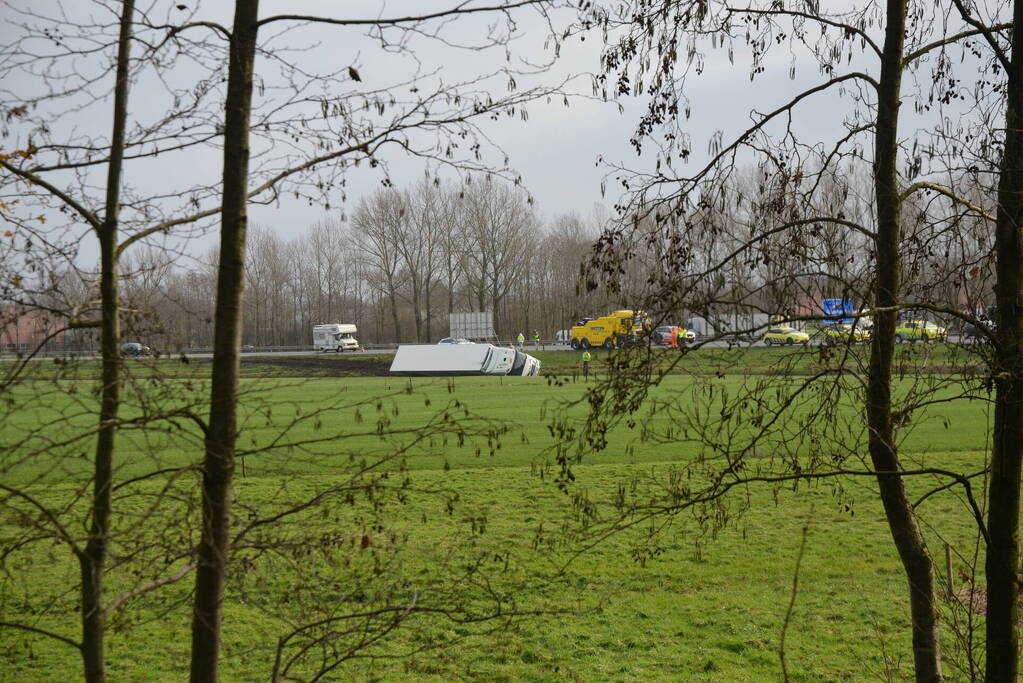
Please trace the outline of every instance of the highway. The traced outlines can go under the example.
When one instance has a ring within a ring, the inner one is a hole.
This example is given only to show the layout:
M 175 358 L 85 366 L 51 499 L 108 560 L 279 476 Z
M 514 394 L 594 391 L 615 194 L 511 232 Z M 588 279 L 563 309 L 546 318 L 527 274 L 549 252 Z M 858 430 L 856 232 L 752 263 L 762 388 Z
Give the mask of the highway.
M 242 357 L 280 356 L 311 356 L 323 353 L 307 347 L 277 347 L 275 348 L 257 348 L 251 351 L 242 351 Z M 52 361 L 56 357 L 65 359 L 98 360 L 100 355 L 93 353 L 58 353 L 44 352 L 32 357 L 32 361 Z M 733 344 L 720 340 L 713 340 L 695 344 L 694 350 L 698 352 L 700 348 L 767 348 L 763 342 Z M 357 355 L 368 354 L 377 354 L 394 355 L 395 347 L 382 345 L 369 347 L 365 351 L 353 352 Z M 184 352 L 185 357 L 196 359 L 210 359 L 213 355 L 211 350 L 204 349 Z M 549 343 L 541 345 L 540 351 L 573 351 L 569 345 Z M 970 344 L 972 340 L 966 340 L 958 335 L 950 335 L 947 343 L 957 343 Z M 9 354 L 1 354 L 0 362 L 11 362 L 18 360 L 17 356 Z M 526 352 L 537 351 L 535 345 L 528 343 L 523 345 L 522 350 Z M 179 357 L 182 352 L 161 353 L 158 357 Z M 654 350 L 673 351 L 669 346 L 657 346 Z M 512 342 L 495 342 L 496 345 L 509 346 Z M 808 345 L 817 346 L 820 342 L 813 339 Z M 594 351 L 602 351 L 598 346 Z M 339 355 L 352 355 L 352 353 L 345 353 Z

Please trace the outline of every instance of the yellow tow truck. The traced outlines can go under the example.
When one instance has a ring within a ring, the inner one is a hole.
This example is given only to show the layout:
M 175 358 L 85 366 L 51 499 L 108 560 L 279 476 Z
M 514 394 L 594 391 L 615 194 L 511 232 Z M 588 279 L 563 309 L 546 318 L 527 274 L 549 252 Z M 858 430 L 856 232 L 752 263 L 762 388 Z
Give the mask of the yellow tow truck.
M 594 319 L 586 318 L 576 323 L 571 329 L 570 345 L 575 350 L 602 347 L 609 349 L 634 345 L 638 340 L 638 336 L 649 328 L 649 321 L 645 312 L 626 309 L 615 311 L 608 315 Z

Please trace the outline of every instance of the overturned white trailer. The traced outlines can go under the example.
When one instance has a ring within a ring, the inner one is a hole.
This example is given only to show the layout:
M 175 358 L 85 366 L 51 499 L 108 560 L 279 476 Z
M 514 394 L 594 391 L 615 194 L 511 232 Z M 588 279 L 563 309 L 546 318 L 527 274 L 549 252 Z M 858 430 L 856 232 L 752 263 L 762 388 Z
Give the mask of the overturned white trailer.
M 399 375 L 414 376 L 502 375 L 521 376 L 533 376 L 539 374 L 540 360 L 515 349 L 498 347 L 490 344 L 439 344 L 435 345 L 400 345 L 396 352 L 389 372 Z

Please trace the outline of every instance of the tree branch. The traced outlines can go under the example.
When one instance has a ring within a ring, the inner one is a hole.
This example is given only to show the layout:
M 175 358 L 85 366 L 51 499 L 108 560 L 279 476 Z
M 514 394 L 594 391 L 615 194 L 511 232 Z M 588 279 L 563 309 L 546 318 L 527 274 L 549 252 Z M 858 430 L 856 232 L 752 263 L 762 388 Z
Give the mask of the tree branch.
M 867 33 L 852 25 L 832 20 L 818 15 L 805 12 L 786 10 L 759 10 L 747 8 L 736 8 L 728 7 L 728 13 L 764 16 L 785 16 L 802 18 L 837 28 L 861 38 L 878 56 L 882 56 L 882 50 Z
M 390 18 L 364 19 L 335 19 L 312 15 L 275 15 L 262 19 L 257 22 L 258 27 L 277 21 L 296 21 L 346 26 L 372 26 L 412 24 L 434 19 L 463 15 L 491 12 L 502 12 L 526 6 L 547 4 L 550 0 L 522 0 L 499 5 L 476 7 L 468 7 L 468 0 L 464 0 L 452 8 L 422 15 Z
M 12 628 L 26 631 L 45 636 L 59 641 L 69 645 L 79 650 L 81 649 L 81 644 L 62 635 L 43 629 L 25 624 L 18 623 L 14 622 L 0 621 L 0 628 Z
M 6 160 L 0 159 L 0 167 L 4 168 L 34 185 L 38 185 L 63 202 L 83 217 L 93 229 L 98 229 L 102 222 L 96 215 L 72 198 L 66 193 L 32 173 L 18 168 L 10 164 Z
M 1012 29 L 1012 24 L 1000 24 L 994 27 L 986 27 L 980 22 L 972 17 L 967 8 L 963 5 L 961 0 L 953 0 L 963 20 L 977 29 L 977 32 L 981 34 L 989 44 L 1006 73 L 1011 73 L 1011 59 L 998 44 L 991 32 L 995 30 L 1001 30 Z

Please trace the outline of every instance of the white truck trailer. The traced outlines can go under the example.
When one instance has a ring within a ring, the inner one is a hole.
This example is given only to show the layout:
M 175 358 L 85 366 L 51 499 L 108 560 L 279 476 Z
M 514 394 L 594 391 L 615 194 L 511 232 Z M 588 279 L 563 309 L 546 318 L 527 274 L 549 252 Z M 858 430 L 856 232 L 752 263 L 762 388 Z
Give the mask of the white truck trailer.
M 400 345 L 396 352 L 389 372 L 399 375 L 412 376 L 500 375 L 531 376 L 539 374 L 540 360 L 515 349 L 499 347 L 488 344 L 439 344 L 435 345 Z
M 358 332 L 355 324 L 318 324 L 313 327 L 313 341 L 314 349 L 321 352 L 332 351 L 340 353 L 344 351 L 357 351 L 360 345 L 354 335 Z

